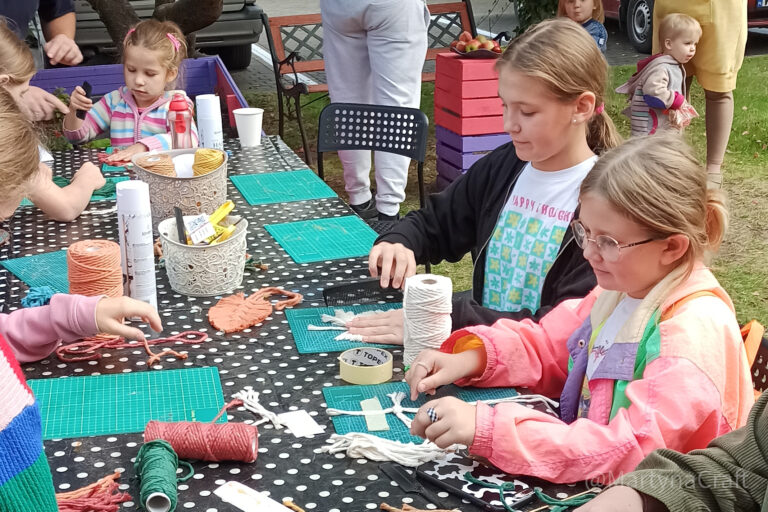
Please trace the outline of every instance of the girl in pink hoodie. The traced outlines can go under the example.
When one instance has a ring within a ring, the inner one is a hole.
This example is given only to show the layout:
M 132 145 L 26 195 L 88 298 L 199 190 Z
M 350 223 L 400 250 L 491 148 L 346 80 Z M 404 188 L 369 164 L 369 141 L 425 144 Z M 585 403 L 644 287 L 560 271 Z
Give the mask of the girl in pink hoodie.
M 471 405 L 450 397 L 429 401 L 417 412 L 411 431 L 442 446 L 460 443 L 508 473 L 536 476 L 556 483 L 592 479 L 607 483 L 630 471 L 652 450 L 663 447 L 683 452 L 705 447 L 712 439 L 744 425 L 754 400 L 750 371 L 731 300 L 703 262 L 721 243 L 728 219 L 721 193 L 706 189 L 706 174 L 687 145 L 677 136 L 635 138 L 602 156 L 581 184 L 579 217 L 573 221 L 574 233 L 597 277 L 598 285 L 586 298 L 564 301 L 538 322 L 501 320 L 492 326 L 471 327 L 454 332 L 439 350 L 421 352 L 406 375 L 413 398 L 448 383 L 486 387 L 519 386 L 550 397 L 560 396 L 560 419 L 518 404 Z

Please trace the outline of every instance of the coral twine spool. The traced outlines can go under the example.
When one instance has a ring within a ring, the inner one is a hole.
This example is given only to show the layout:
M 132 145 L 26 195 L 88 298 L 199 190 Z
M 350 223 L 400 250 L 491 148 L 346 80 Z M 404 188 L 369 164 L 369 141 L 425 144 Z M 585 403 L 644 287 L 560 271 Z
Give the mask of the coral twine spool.
M 84 240 L 72 244 L 67 251 L 67 261 L 70 293 L 91 296 L 106 295 L 110 297 L 119 297 L 123 295 L 123 289 L 120 247 L 117 243 L 105 240 Z
M 144 435 L 145 442 L 160 439 L 168 442 L 181 459 L 193 459 L 216 462 L 221 461 L 236 461 L 252 463 L 256 460 L 258 452 L 258 429 L 254 426 L 242 423 L 216 423 L 182 422 L 169 423 L 154 421 L 150 421 L 145 428 Z

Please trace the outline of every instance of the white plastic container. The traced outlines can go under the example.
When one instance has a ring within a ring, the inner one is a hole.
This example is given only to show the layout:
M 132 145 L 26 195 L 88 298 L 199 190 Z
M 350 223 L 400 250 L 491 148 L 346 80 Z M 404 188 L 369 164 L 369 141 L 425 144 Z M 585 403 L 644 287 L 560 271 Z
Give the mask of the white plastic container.
M 245 218 L 240 221 L 231 237 L 219 244 L 204 246 L 186 245 L 179 242 L 175 218 L 168 218 L 159 223 L 159 230 L 166 270 L 171 288 L 181 294 L 200 297 L 220 295 L 232 293 L 242 282 L 246 258 L 246 239 L 248 222 Z M 229 216 L 220 224 L 224 226 L 237 222 L 241 217 Z
M 205 94 L 196 96 L 197 125 L 199 138 L 199 147 L 223 150 L 223 138 L 222 121 L 220 103 L 220 98 L 214 94 Z
M 152 216 L 150 210 L 149 186 L 144 181 L 130 180 L 117 183 L 116 188 L 116 197 L 119 241 L 123 274 L 124 294 L 138 300 L 144 301 L 157 308 Z

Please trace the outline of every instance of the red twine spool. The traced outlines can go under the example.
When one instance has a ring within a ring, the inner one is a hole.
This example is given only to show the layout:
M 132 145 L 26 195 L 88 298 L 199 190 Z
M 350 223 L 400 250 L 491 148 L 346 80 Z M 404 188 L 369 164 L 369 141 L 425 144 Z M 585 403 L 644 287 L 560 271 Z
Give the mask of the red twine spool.
M 106 240 L 83 240 L 70 245 L 67 251 L 67 260 L 69 283 L 69 293 L 90 296 L 105 295 L 111 297 L 119 297 L 123 295 L 123 281 L 120 246 L 114 242 Z
M 225 460 L 246 462 L 250 463 L 256 461 L 258 446 L 258 431 L 256 427 L 242 423 L 219 423 L 181 422 L 169 423 L 154 421 L 150 421 L 145 428 L 144 435 L 145 442 L 160 439 L 168 441 L 181 459 L 193 459 L 216 462 Z

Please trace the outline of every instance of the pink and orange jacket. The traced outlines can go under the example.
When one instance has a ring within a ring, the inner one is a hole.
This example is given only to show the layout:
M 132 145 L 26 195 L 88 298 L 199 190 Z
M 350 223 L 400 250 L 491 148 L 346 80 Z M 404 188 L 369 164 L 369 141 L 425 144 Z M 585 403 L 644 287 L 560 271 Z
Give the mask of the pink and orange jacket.
M 95 315 L 96 306 L 102 296 L 90 297 L 78 295 L 54 294 L 49 305 L 17 310 L 7 314 L 0 314 L 0 334 L 6 341 L 16 359 L 22 363 L 40 360 L 51 354 L 60 344 L 75 341 L 85 337 L 94 335 L 98 332 Z
M 603 323 L 625 295 L 596 288 L 586 298 L 564 301 L 538 322 L 501 320 L 490 326 L 477 326 L 455 331 L 440 349 L 450 353 L 473 347 L 479 338 L 488 358 L 482 376 L 458 381 L 457 385 L 487 387 L 522 387 L 549 397 L 561 396 L 561 419 L 514 403 L 477 406 L 475 438 L 469 450 L 507 472 L 534 476 L 560 483 L 592 479 L 607 483 L 630 471 L 653 449 L 666 448 L 684 452 L 705 447 L 712 439 L 744 425 L 754 401 L 750 370 L 731 300 L 708 269 L 700 264 L 681 285 L 681 271 L 674 271 L 653 288 L 624 326 L 588 382 L 591 399 L 586 417 L 576 417 L 591 333 Z M 702 290 L 712 293 L 684 302 L 685 298 Z
M 71 142 L 82 143 L 96 138 L 109 131 L 112 146 L 117 148 L 126 147 L 138 142 L 143 144 L 150 150 L 172 150 L 170 135 L 168 135 L 167 117 L 169 105 L 174 93 L 180 91 L 167 91 L 151 105 L 143 109 L 139 109 L 130 90 L 124 86 L 103 96 L 88 112 L 79 130 L 63 130 L 65 135 Z M 196 125 L 192 122 L 192 136 L 194 148 L 198 146 L 198 137 Z M 193 108 L 191 100 L 187 99 L 191 112 Z

